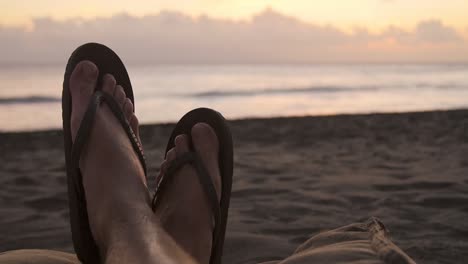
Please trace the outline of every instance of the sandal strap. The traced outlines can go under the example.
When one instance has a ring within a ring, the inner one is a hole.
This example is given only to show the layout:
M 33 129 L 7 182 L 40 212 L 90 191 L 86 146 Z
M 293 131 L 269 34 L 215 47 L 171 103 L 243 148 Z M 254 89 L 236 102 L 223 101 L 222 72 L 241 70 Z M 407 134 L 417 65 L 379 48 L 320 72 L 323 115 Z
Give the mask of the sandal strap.
M 200 184 L 201 184 L 212 211 L 215 222 L 212 245 L 216 245 L 220 230 L 221 212 L 215 187 L 209 174 L 201 159 L 197 153 L 192 151 L 183 154 L 172 161 L 164 174 L 158 182 L 155 193 L 152 200 L 152 208 L 155 212 L 159 200 L 158 197 L 160 197 L 173 177 L 174 174 L 185 165 L 189 164 L 193 166 L 196 170 Z
M 137 137 L 133 131 L 120 106 L 115 100 L 113 96 L 101 91 L 96 91 L 91 98 L 88 106 L 82 120 L 72 147 L 71 164 L 72 167 L 78 169 L 81 153 L 88 139 L 91 130 L 96 112 L 101 103 L 105 102 L 111 111 L 117 119 L 123 128 L 132 145 L 133 148 L 139 159 L 144 171 L 146 177 L 147 171 L 145 158 L 142 146 Z M 84 197 L 84 190 L 82 184 L 81 173 L 79 173 L 78 177 L 73 177 L 75 180 L 75 186 L 80 186 L 79 190 L 81 197 Z

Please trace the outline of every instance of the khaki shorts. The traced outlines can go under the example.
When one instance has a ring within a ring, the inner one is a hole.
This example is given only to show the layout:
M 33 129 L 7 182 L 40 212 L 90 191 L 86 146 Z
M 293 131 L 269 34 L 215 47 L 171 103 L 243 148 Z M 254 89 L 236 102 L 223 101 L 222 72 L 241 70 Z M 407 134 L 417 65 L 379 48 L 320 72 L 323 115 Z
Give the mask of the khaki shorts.
M 372 218 L 365 222 L 352 224 L 332 230 L 320 233 L 314 236 L 298 247 L 292 255 L 283 260 L 266 262 L 262 264 L 295 264 L 316 263 L 325 264 L 329 263 L 374 264 L 403 264 L 416 263 L 392 242 L 388 236 L 388 232 L 384 225 L 376 218 Z M 74 254 L 48 250 L 15 250 L 2 253 L 0 253 L 0 264 L 27 264 L 31 263 L 40 264 L 55 264 L 80 263 Z

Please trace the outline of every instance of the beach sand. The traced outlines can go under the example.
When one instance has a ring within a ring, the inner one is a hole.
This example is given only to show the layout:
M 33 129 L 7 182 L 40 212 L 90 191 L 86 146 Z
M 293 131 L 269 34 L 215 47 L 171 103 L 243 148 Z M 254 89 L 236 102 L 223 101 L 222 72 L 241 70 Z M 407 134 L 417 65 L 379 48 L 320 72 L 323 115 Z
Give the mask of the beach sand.
M 297 246 L 316 233 L 375 216 L 384 222 L 395 242 L 419 263 L 465 263 L 468 255 L 468 110 L 415 113 L 285 118 L 230 121 L 235 145 L 235 168 L 233 190 L 224 257 L 224 263 L 254 263 L 258 261 L 277 260 L 290 255 Z M 62 137 L 60 130 L 24 133 L 0 133 L 0 251 L 24 248 L 39 248 L 72 251 L 68 217 L 66 183 Z M 173 125 L 143 125 L 141 132 L 149 166 L 150 187 L 154 185 L 167 140 Z

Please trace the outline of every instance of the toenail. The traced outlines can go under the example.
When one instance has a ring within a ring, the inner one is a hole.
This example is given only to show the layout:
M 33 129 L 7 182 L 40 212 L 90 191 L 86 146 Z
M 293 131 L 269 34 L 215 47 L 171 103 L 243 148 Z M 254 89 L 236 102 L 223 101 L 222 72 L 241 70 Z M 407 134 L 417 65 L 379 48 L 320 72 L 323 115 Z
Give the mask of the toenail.
M 117 85 L 114 90 L 113 96 L 116 97 L 118 94 L 118 96 L 122 96 L 122 94 L 124 98 L 125 97 L 125 93 L 123 87 L 119 85 Z
M 183 134 L 179 135 L 175 138 L 175 141 L 176 145 L 181 144 L 183 143 L 185 139 L 185 135 Z
M 114 76 L 108 73 L 107 72 L 104 76 L 104 79 L 109 82 L 115 82 L 115 80 Z
M 81 67 L 83 74 L 87 77 L 92 78 L 96 77 L 97 73 L 97 69 L 95 65 L 92 63 L 88 61 L 84 61 L 83 63 L 82 61 Z
M 192 133 L 197 135 L 206 133 L 210 128 L 210 126 L 208 124 L 204 123 L 196 123 L 192 128 L 191 134 Z

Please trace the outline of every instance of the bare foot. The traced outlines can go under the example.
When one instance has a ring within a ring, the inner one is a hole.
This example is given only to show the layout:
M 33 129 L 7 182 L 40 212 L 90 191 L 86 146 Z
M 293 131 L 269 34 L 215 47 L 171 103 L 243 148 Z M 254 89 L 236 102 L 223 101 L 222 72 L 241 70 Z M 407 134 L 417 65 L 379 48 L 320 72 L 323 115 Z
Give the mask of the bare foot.
M 80 161 L 80 169 L 82 174 L 88 213 L 88 218 L 93 236 L 99 247 L 101 252 L 105 254 L 114 239 L 118 239 L 119 233 L 124 232 L 144 220 L 149 203 L 149 198 L 146 188 L 146 181 L 142 166 L 130 142 L 121 125 L 104 102 L 97 110 L 88 141 L 82 153 Z M 72 105 L 71 127 L 72 137 L 75 138 L 83 116 L 96 86 L 98 70 L 94 64 L 88 61 L 82 61 L 77 65 L 70 78 L 70 87 L 72 99 Z M 102 91 L 112 95 L 121 107 L 133 130 L 138 134 L 138 120 L 133 112 L 133 104 L 126 96 L 122 87 L 117 85 L 113 75 L 104 75 Z
M 211 207 L 206 195 L 199 181 L 197 173 L 194 167 L 190 165 L 185 165 L 173 175 L 171 182 L 167 187 L 168 189 L 160 198 L 159 205 L 156 209 L 156 214 L 160 219 L 163 227 L 185 251 L 195 258 L 198 263 L 209 263 L 211 252 L 214 224 L 214 220 Z M 192 128 L 191 135 L 195 150 L 202 160 L 212 179 L 219 198 L 221 193 L 221 180 L 218 162 L 219 143 L 216 134 L 210 126 L 204 123 L 198 123 Z M 175 147 L 168 151 L 166 159 L 161 166 L 161 173 L 159 177 L 163 177 L 166 169 L 174 159 L 190 150 L 187 135 L 180 135 L 175 138 Z
M 99 248 L 102 261 L 108 263 L 161 263 L 165 264 L 180 263 L 194 263 L 194 259 L 180 248 L 161 226 L 161 222 L 151 210 L 150 199 L 147 189 L 145 175 L 141 164 L 124 130 L 107 105 L 103 103 L 97 110 L 89 136 L 80 158 L 80 168 L 83 179 L 89 222 L 92 234 Z M 82 61 L 75 68 L 70 78 L 70 88 L 72 101 L 71 132 L 74 139 L 80 124 L 96 85 L 98 73 L 96 65 L 88 61 Z M 134 132 L 138 135 L 138 121 L 133 112 L 132 102 L 126 96 L 123 88 L 116 84 L 114 77 L 110 75 L 104 75 L 102 90 L 107 93 L 112 95 L 121 107 Z

